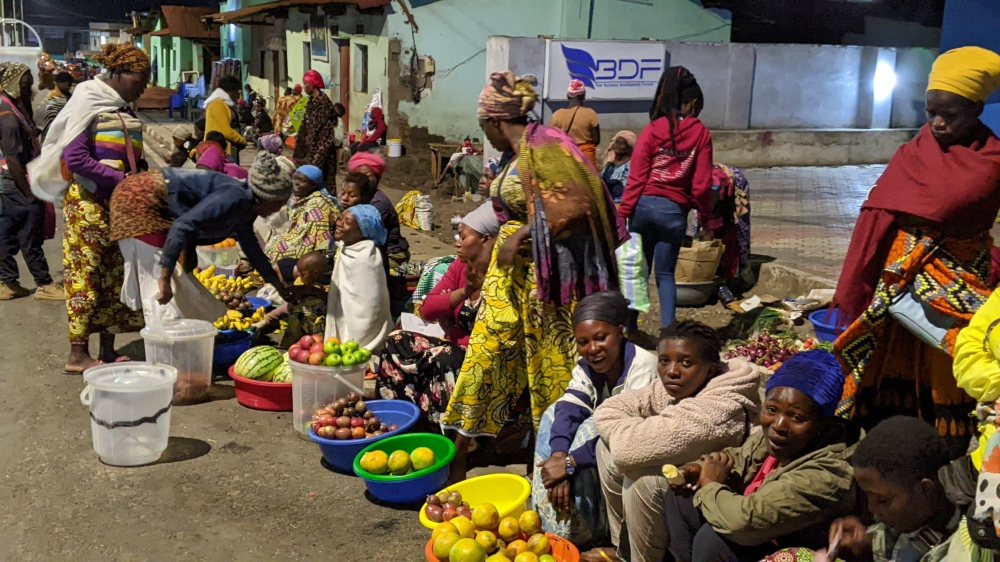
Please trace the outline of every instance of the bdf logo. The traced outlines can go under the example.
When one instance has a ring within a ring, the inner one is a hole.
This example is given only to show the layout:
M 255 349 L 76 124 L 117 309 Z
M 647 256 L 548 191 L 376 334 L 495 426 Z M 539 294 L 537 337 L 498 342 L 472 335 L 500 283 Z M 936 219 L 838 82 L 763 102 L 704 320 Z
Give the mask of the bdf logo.
M 663 63 L 661 59 L 604 58 L 597 59 L 588 51 L 560 45 L 571 79 L 579 79 L 588 87 L 592 89 L 605 86 L 616 87 L 624 85 L 654 85 L 662 70 Z

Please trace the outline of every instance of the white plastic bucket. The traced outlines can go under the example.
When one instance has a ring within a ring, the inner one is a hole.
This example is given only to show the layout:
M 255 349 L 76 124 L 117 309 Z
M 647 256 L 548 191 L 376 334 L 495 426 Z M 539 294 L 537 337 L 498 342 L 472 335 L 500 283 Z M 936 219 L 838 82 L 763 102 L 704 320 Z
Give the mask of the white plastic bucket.
M 394 158 L 402 156 L 402 139 L 387 139 L 388 156 Z
M 192 404 L 206 400 L 210 390 L 215 337 L 218 331 L 210 322 L 194 319 L 164 320 L 160 331 L 150 326 L 143 328 L 140 333 L 144 340 L 146 359 L 149 363 L 173 366 L 177 372 L 173 398 L 174 405 Z
M 307 436 L 314 411 L 354 391 L 363 396 L 364 380 L 367 364 L 344 367 L 334 367 L 316 366 L 290 361 L 293 389 L 293 425 L 296 431 Z
M 123 362 L 96 366 L 85 371 L 83 377 L 87 384 L 80 396 L 80 400 L 90 411 L 93 446 L 103 463 L 116 466 L 137 466 L 157 461 L 167 446 L 169 434 L 171 399 L 178 372 L 172 367 L 141 362 Z

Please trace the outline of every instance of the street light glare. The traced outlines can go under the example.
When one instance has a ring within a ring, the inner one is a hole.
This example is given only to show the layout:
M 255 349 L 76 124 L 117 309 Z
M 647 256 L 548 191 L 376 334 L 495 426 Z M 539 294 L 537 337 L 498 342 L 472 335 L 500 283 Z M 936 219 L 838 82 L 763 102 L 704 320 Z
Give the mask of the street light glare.
M 884 100 L 891 96 L 897 80 L 894 70 L 887 63 L 881 62 L 877 64 L 874 76 L 874 95 L 876 100 Z

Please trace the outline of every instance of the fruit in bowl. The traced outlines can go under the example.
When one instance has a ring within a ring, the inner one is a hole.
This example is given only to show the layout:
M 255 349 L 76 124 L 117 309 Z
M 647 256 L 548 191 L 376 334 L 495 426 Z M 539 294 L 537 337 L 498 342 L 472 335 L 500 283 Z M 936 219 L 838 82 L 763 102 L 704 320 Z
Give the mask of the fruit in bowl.
M 336 400 L 319 409 L 314 412 L 311 421 L 312 430 L 320 437 L 327 439 L 363 439 L 381 435 L 398 429 L 397 424 L 385 424 L 369 410 L 364 400 L 356 392 L 351 392 L 344 398 Z
M 369 350 L 359 347 L 356 341 L 347 341 L 342 344 L 336 337 L 324 340 L 321 334 L 303 336 L 299 341 L 289 347 L 289 356 L 292 361 L 318 366 L 323 365 L 329 367 L 349 366 L 366 364 L 371 360 L 372 354 Z
M 532 534 L 525 533 L 526 541 L 522 537 L 522 530 L 515 518 L 507 518 L 496 523 L 498 531 L 482 528 L 479 524 L 494 525 L 495 506 L 486 502 L 475 507 L 473 520 L 460 516 L 437 525 L 433 531 L 428 546 L 428 554 L 432 554 L 441 562 L 555 562 L 549 537 L 540 530 Z M 446 505 L 455 505 L 449 500 L 456 499 L 461 501 L 461 497 L 452 498 L 449 491 L 427 497 L 428 507 L 440 508 Z M 524 511 L 521 518 L 528 528 L 533 530 L 540 518 L 535 511 Z M 507 541 L 501 537 L 505 534 L 511 538 Z

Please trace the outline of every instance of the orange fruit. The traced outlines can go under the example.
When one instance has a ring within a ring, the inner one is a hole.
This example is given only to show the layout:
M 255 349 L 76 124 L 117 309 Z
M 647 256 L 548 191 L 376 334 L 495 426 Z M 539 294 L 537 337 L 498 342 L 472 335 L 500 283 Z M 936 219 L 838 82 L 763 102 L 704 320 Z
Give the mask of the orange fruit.
M 514 541 L 520 538 L 520 528 L 516 519 L 512 517 L 508 517 L 501 520 L 499 524 L 497 533 L 500 538 L 508 542 Z
M 474 540 L 467 538 L 463 538 L 456 542 L 451 549 L 448 558 L 449 562 L 485 562 L 487 554 L 483 546 Z
M 437 525 L 434 529 L 431 536 L 431 541 L 437 539 L 440 534 L 447 531 L 452 533 L 458 534 L 458 529 L 450 522 L 442 522 Z
M 541 520 L 539 515 L 536 511 L 527 510 L 522 513 L 519 518 L 518 523 L 520 530 L 527 536 L 531 536 L 542 532 Z

